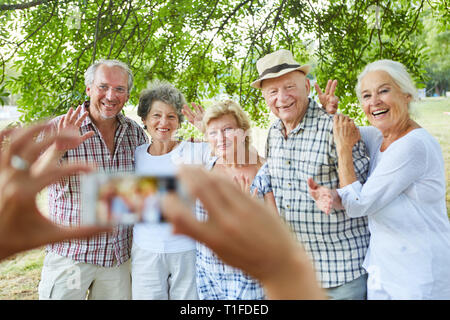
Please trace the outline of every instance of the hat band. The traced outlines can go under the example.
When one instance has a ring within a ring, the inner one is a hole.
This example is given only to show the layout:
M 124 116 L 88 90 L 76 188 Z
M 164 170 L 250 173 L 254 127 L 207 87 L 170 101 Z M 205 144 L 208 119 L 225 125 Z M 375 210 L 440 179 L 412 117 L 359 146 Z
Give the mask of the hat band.
M 277 65 L 273 67 L 267 69 L 262 73 L 260 74 L 259 79 L 260 79 L 269 73 L 277 73 L 285 69 L 292 69 L 300 67 L 300 65 L 298 64 L 289 64 L 285 63 L 283 64 Z

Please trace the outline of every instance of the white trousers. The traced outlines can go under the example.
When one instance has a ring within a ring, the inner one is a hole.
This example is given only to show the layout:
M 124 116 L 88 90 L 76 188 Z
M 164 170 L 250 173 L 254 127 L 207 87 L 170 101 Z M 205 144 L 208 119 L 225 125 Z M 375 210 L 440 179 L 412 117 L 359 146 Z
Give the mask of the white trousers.
M 60 256 L 52 252 L 48 252 L 45 258 L 38 290 L 40 300 L 82 300 L 86 299 L 93 300 L 127 300 L 131 299 L 131 289 L 130 260 L 120 266 L 110 267 L 106 267 L 78 262 L 66 257 Z
M 133 300 L 198 300 L 196 281 L 196 271 L 195 262 L 196 254 L 195 249 L 178 253 L 155 253 L 141 248 L 135 243 L 133 243 L 131 257 L 132 295 Z

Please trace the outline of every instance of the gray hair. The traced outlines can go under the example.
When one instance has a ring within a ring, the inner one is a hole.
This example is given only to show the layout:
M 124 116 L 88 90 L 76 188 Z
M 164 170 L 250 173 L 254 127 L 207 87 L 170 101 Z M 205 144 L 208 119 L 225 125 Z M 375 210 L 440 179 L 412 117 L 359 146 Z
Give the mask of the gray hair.
M 156 101 L 160 101 L 169 105 L 173 107 L 176 111 L 178 117 L 179 123 L 183 122 L 184 118 L 182 112 L 183 106 L 186 102 L 184 95 L 176 88 L 170 83 L 166 81 L 154 80 L 149 85 L 147 89 L 141 92 L 137 113 L 141 118 L 144 121 L 151 109 L 154 102 Z
M 128 75 L 128 83 L 127 81 L 128 86 L 127 91 L 128 89 L 128 93 L 130 93 L 132 89 L 134 80 L 132 72 L 128 65 L 118 60 L 114 60 L 100 59 L 90 66 L 89 67 L 86 71 L 84 75 L 85 81 L 85 86 L 89 88 L 92 84 L 94 80 L 95 73 L 98 67 L 102 65 L 105 65 L 109 67 L 119 67 L 123 69 Z
M 359 74 L 356 87 L 355 88 L 356 93 L 359 100 L 361 103 L 361 82 L 364 77 L 370 72 L 375 71 L 384 71 L 388 73 L 394 81 L 400 88 L 402 92 L 411 95 L 412 101 L 416 101 L 418 97 L 417 90 L 413 81 L 405 66 L 402 63 L 390 60 L 384 59 L 386 60 L 378 60 L 367 65 L 361 73 Z M 408 108 L 410 107 L 408 103 Z

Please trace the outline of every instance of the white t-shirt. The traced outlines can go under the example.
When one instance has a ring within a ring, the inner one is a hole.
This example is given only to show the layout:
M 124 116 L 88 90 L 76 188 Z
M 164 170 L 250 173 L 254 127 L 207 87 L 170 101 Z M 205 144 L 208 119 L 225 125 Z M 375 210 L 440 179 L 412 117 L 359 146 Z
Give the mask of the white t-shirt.
M 369 228 L 371 235 L 369 247 L 363 266 L 369 272 L 368 292 L 385 291 L 392 299 L 450 299 L 450 226 L 446 208 L 446 184 L 443 158 L 439 143 L 424 128 L 415 129 L 391 144 L 384 152 L 380 151 L 382 136 L 380 131 L 373 127 L 360 127 L 361 136 L 367 147 L 371 160 L 368 179 L 364 185 L 357 181 L 338 190 L 347 214 L 351 217 L 368 216 Z
M 135 172 L 138 174 L 161 175 L 172 175 L 176 173 L 179 164 L 190 164 L 201 165 L 206 164 L 211 154 L 208 143 L 194 143 L 183 141 L 170 152 L 160 156 L 153 156 L 147 152 L 149 144 L 142 145 L 136 148 L 135 155 Z M 134 226 L 133 235 L 134 241 L 143 249 L 157 253 L 173 253 L 182 252 L 195 249 L 195 241 L 186 236 L 172 234 L 172 226 L 168 223 L 139 223 Z

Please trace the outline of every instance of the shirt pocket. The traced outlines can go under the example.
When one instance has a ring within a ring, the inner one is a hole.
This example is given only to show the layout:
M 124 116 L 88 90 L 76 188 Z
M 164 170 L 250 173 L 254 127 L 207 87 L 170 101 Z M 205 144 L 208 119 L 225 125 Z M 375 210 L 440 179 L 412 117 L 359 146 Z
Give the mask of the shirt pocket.
M 337 188 L 338 176 L 337 169 L 334 165 L 329 163 L 328 159 L 322 156 L 318 156 L 313 159 L 302 159 L 295 161 L 294 165 L 296 169 L 296 177 L 299 182 L 301 191 L 308 192 L 307 185 L 307 181 L 310 177 L 316 182 L 321 185 L 331 188 Z

